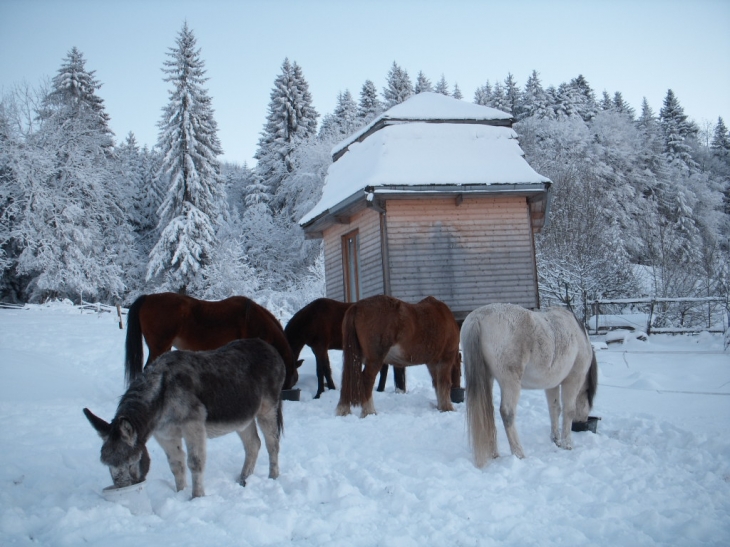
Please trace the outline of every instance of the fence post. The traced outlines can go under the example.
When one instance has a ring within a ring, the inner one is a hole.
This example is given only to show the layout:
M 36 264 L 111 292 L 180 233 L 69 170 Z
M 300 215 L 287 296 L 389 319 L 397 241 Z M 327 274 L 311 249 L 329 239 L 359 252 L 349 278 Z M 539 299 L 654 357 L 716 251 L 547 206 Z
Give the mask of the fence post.
M 124 329 L 122 316 L 120 303 L 119 305 L 117 302 L 116 307 L 117 311 L 119 320 L 119 329 L 122 330 Z
M 647 335 L 651 335 L 651 328 L 653 313 L 654 305 L 655 301 L 652 297 L 652 299 L 650 303 L 650 308 L 646 331 Z

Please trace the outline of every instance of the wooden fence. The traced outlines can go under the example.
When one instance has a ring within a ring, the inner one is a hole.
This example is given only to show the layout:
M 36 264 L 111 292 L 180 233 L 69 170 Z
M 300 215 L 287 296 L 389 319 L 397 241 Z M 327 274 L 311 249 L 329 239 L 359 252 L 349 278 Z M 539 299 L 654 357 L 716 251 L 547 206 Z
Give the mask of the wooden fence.
M 730 306 L 726 297 L 697 297 L 605 299 L 596 300 L 591 304 L 592 314 L 590 318 L 586 317 L 586 325 L 590 332 L 595 333 L 604 332 L 613 328 L 621 328 L 620 321 L 606 321 L 606 317 L 617 318 L 623 314 L 606 314 L 606 306 L 639 307 L 645 310 L 642 314 L 631 314 L 632 321 L 627 321 L 627 327 L 633 321 L 635 325 L 639 315 L 645 316 L 645 330 L 646 334 L 671 333 L 693 333 L 705 331 L 719 333 L 727 333 L 730 320 Z M 659 311 L 663 314 L 671 304 L 679 307 L 679 312 L 674 312 L 679 318 L 679 325 L 663 326 L 654 325 Z M 707 313 L 701 312 L 707 319 L 700 324 L 697 320 L 690 324 L 685 324 L 685 318 L 690 315 L 699 316 L 696 308 L 707 305 Z

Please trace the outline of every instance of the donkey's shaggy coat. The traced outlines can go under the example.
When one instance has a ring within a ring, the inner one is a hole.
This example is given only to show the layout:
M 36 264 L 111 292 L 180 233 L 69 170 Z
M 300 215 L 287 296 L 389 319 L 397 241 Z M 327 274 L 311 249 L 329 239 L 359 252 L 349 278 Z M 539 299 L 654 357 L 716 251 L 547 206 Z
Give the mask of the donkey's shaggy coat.
M 467 421 L 475 462 L 478 467 L 484 466 L 490 458 L 498 457 L 492 391 L 494 378 L 498 381 L 501 391 L 500 411 L 512 453 L 522 459 L 524 455 L 515 426 L 515 415 L 521 389 L 544 389 L 547 396 L 551 423 L 551 438 L 559 447 L 572 449 L 571 428 L 573 419 L 586 420 L 597 386 L 597 366 L 595 356 L 587 333 L 570 311 L 560 308 L 551 308 L 544 312 L 533 312 L 516 305 L 506 304 L 492 304 L 476 309 L 467 316 L 461 328 L 461 343 L 464 360 L 466 387 Z M 562 431 L 559 432 L 559 419 L 562 399 Z
M 85 414 L 104 441 L 101 452 L 101 461 L 109 467 L 115 487 L 123 487 L 143 481 L 149 468 L 149 457 L 145 443 L 153 435 L 165 452 L 179 492 L 186 487 L 185 453 L 181 444 L 184 438 L 187 449 L 187 464 L 191 471 L 194 497 L 204 496 L 203 476 L 206 458 L 206 437 L 215 437 L 236 431 L 244 444 L 245 460 L 240 479 L 242 486 L 254 469 L 261 443 L 256 428 L 256 421 L 264 436 L 270 462 L 269 477 L 276 478 L 279 473 L 278 463 L 279 441 L 283 427 L 282 406 L 280 395 L 285 376 L 285 366 L 281 356 L 270 344 L 258 339 L 240 339 L 232 342 L 216 350 L 196 352 L 182 350 L 165 353 L 146 367 L 143 374 L 135 379 L 121 399 L 114 419 L 109 424 L 84 408 Z

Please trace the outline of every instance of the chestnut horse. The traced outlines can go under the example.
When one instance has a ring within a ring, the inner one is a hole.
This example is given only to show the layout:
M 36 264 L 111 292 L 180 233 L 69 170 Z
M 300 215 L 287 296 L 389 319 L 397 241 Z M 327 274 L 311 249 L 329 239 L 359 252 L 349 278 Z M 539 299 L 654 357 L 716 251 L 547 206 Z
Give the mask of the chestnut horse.
M 177 349 L 197 351 L 216 349 L 234 340 L 244 338 L 259 338 L 271 344 L 283 358 L 286 369 L 284 389 L 290 389 L 298 382 L 297 364 L 280 323 L 273 314 L 247 297 L 235 296 L 219 301 L 206 301 L 175 293 L 166 293 L 141 295 L 129 308 L 126 341 L 125 371 L 128 386 L 142 371 L 143 350 L 142 341 L 143 337 L 150 351 L 145 366 L 173 347 Z
M 316 371 L 318 383 L 318 388 L 314 399 L 319 398 L 325 389 L 325 382 L 327 389 L 336 389 L 332 376 L 331 367 L 327 350 L 342 350 L 342 323 L 345 313 L 353 304 L 326 298 L 320 298 L 311 302 L 294 314 L 287 324 L 284 330 L 295 359 L 299 357 L 304 345 L 310 346 L 316 358 Z M 401 368 L 394 368 L 396 389 L 405 392 L 406 388 L 405 369 Z M 378 391 L 384 390 L 388 364 L 384 364 L 381 373 L 381 377 Z M 297 366 L 302 363 L 299 359 Z
M 362 406 L 361 417 L 375 413 L 372 394 L 375 379 L 383 364 L 388 363 L 400 367 L 422 364 L 426 364 L 431 375 L 436 393 L 438 410 L 449 411 L 454 409 L 450 399 L 451 384 L 459 379 L 460 372 L 459 343 L 459 328 L 451 311 L 446 304 L 430 296 L 413 305 L 390 296 L 380 295 L 363 299 L 352 305 L 345 315 L 342 326 L 344 350 L 341 396 L 336 411 L 337 415 L 342 416 L 349 414 L 352 406 Z

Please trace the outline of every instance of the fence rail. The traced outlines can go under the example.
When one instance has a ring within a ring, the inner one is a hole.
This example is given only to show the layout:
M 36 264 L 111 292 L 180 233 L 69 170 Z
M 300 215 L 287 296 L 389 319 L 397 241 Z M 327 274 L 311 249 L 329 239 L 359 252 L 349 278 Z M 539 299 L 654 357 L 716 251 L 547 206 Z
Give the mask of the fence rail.
M 668 298 L 664 297 L 646 298 L 598 299 L 591 303 L 592 317 L 586 317 L 586 327 L 594 333 L 622 327 L 634 328 L 638 323 L 645 323 L 646 334 L 657 333 L 689 333 L 705 331 L 716 333 L 727 333 L 730 320 L 730 306 L 726 297 L 682 297 Z M 637 306 L 648 307 L 648 311 L 644 313 L 620 314 L 608 314 L 604 312 L 606 306 Z M 679 308 L 672 315 L 679 319 L 679 325 L 655 325 L 656 318 L 670 316 L 669 310 L 672 304 Z M 700 313 L 694 309 L 707 304 L 707 310 Z M 622 324 L 621 317 L 626 317 Z M 698 320 L 702 315 L 702 323 Z M 605 306 L 602 313 L 601 306 Z

